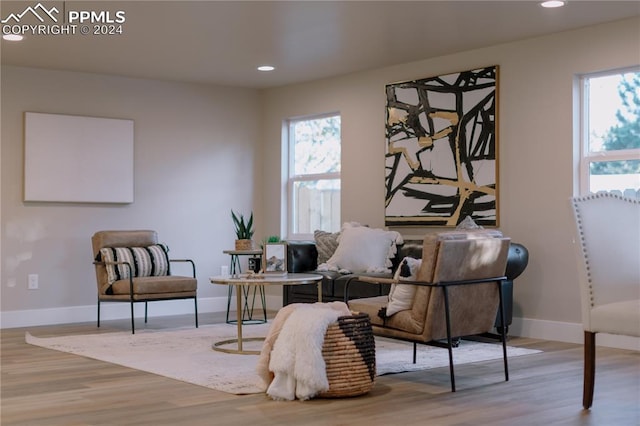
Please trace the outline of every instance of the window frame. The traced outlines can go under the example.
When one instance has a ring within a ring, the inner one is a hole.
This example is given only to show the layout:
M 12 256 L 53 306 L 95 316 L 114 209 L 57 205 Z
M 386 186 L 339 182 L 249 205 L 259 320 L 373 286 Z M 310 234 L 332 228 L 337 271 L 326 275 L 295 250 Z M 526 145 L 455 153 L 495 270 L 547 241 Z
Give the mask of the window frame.
M 305 182 L 323 180 L 340 180 L 340 191 L 342 191 L 341 170 L 341 166 L 339 172 L 335 172 L 304 174 L 295 175 L 295 141 L 293 128 L 296 123 L 332 117 L 336 117 L 340 118 L 340 160 L 342 163 L 342 117 L 339 111 L 330 112 L 296 117 L 285 120 L 285 128 L 287 133 L 286 142 L 286 146 L 288 159 L 287 164 L 287 177 L 286 182 L 287 192 L 286 215 L 286 223 L 287 239 L 292 240 L 313 240 L 314 236 L 313 233 L 304 233 L 294 232 L 295 218 L 294 205 L 295 207 L 295 197 L 294 190 L 296 182 Z
M 580 143 L 578 173 L 578 189 L 580 195 L 587 195 L 591 193 L 590 186 L 590 165 L 593 163 L 626 160 L 638 160 L 640 157 L 640 149 L 630 149 L 610 151 L 591 151 L 589 148 L 589 120 L 590 116 L 589 105 L 589 95 L 588 84 L 591 79 L 601 77 L 630 73 L 636 73 L 640 72 L 640 66 L 634 66 L 630 67 L 622 68 L 605 71 L 583 74 L 579 76 L 580 104 Z

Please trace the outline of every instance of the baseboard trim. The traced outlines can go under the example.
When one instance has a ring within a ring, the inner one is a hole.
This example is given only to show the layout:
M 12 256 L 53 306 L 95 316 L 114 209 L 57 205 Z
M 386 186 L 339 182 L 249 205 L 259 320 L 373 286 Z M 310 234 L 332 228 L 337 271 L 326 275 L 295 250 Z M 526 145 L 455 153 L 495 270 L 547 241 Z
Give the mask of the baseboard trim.
M 95 322 L 97 318 L 97 305 L 92 305 L 61 308 L 40 309 L 34 310 L 4 311 L 0 313 L 0 329 L 39 326 L 88 322 Z M 193 299 L 181 300 L 157 301 L 149 304 L 148 314 L 149 318 L 176 315 L 193 314 Z M 130 318 L 130 309 L 128 303 L 101 303 L 101 320 L 107 320 L 126 319 Z M 198 313 L 226 312 L 227 306 L 227 296 L 221 297 L 198 298 Z M 282 298 L 278 296 L 272 296 L 266 295 L 267 306 L 279 309 L 282 305 Z M 144 318 L 144 304 L 137 302 L 134 306 L 134 317 L 139 318 Z M 235 312 L 235 303 L 232 303 L 231 312 Z
M 509 335 L 526 337 L 547 340 L 581 344 L 583 343 L 583 328 L 581 323 L 571 323 L 523 318 L 513 318 L 512 324 L 509 328 Z M 598 333 L 596 337 L 596 342 L 597 346 L 608 347 L 640 351 L 640 338 L 625 336 Z
M 86 322 L 96 321 L 97 310 L 95 305 L 33 310 L 7 311 L 0 313 L 0 329 Z M 582 323 L 572 323 L 524 318 L 514 318 L 509 329 L 509 335 L 580 344 L 584 343 Z M 173 300 L 151 303 L 149 311 L 149 317 L 156 317 L 187 314 L 193 313 L 193 300 Z M 640 338 L 599 333 L 596 338 L 597 345 L 607 347 L 640 351 Z M 102 303 L 101 320 L 129 319 L 129 305 L 125 303 Z M 209 298 L 198 298 L 198 313 L 225 312 L 227 307 L 227 297 L 211 297 Z M 278 309 L 282 306 L 282 297 L 275 295 L 266 295 L 267 306 Z M 136 304 L 134 308 L 135 317 L 140 318 L 144 316 L 144 304 Z M 236 312 L 232 305 L 231 311 Z

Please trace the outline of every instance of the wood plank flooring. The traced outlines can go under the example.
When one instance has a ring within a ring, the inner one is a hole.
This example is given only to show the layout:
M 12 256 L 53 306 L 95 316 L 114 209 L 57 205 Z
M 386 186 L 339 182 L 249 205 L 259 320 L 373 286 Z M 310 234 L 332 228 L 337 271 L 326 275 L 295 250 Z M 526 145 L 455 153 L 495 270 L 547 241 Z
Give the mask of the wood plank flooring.
M 128 320 L 106 321 L 99 330 L 91 323 L 1 330 L 1 382 L 0 421 L 2 425 L 258 425 L 382 425 L 386 426 L 435 425 L 559 425 L 640 426 L 640 352 L 598 347 L 594 405 L 590 411 L 582 411 L 582 346 L 578 345 L 513 337 L 509 341 L 509 345 L 540 349 L 543 353 L 510 359 L 510 381 L 505 383 L 501 360 L 458 366 L 456 370 L 457 393 L 450 393 L 448 368 L 379 377 L 372 391 L 363 397 L 286 402 L 276 402 L 263 395 L 238 396 L 95 360 L 29 345 L 24 342 L 25 330 L 38 337 L 128 330 Z M 159 329 L 190 325 L 194 319 L 190 316 L 151 318 L 145 328 Z M 220 315 L 201 314 L 201 324 L 219 323 L 225 319 Z M 136 326 L 145 327 L 141 320 Z

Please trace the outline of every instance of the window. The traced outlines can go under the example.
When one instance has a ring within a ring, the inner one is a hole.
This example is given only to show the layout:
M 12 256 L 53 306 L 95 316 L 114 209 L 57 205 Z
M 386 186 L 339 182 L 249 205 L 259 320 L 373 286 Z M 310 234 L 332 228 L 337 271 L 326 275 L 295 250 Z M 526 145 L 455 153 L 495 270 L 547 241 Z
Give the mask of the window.
M 584 194 L 611 191 L 635 198 L 640 191 L 640 70 L 635 68 L 582 76 L 581 80 L 582 118 L 582 138 L 580 169 L 580 194 Z
M 340 114 L 309 117 L 289 121 L 289 173 L 288 186 L 289 238 L 311 238 L 316 229 L 331 232 L 339 231 L 340 226 L 340 205 L 341 121 Z

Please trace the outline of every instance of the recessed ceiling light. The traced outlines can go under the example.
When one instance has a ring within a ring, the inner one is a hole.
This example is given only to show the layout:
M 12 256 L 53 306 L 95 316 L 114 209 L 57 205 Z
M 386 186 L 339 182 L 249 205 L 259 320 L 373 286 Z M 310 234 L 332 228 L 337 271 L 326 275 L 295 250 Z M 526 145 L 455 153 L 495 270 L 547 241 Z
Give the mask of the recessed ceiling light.
M 547 1 L 544 1 L 540 3 L 541 6 L 547 8 L 555 8 L 564 6 L 566 3 L 566 1 L 556 0 L 551 0 Z
M 7 34 L 3 35 L 3 37 L 4 40 L 13 41 L 19 41 L 23 39 L 24 38 L 22 35 L 14 34 Z
M 274 66 L 266 65 L 262 65 L 264 66 L 259 66 L 257 69 L 260 71 L 272 71 L 276 68 Z

